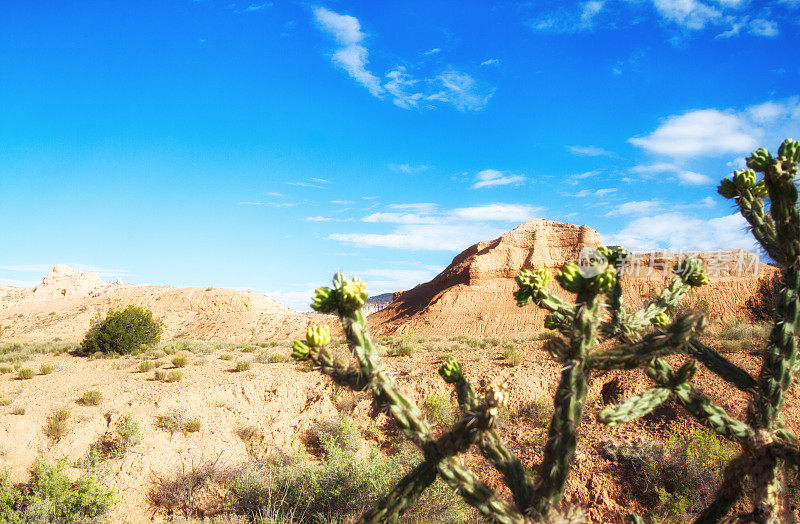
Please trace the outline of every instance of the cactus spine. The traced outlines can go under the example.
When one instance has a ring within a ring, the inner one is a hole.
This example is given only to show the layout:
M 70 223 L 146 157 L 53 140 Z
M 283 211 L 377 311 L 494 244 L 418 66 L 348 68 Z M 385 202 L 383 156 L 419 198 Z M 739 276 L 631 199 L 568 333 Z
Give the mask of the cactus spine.
M 696 339 L 706 322 L 698 315 L 684 315 L 670 320 L 667 310 L 677 305 L 691 289 L 709 282 L 700 261 L 689 258 L 675 265 L 673 281 L 657 298 L 638 311 L 628 312 L 623 304 L 620 277 L 630 255 L 622 249 L 599 247 L 587 269 L 569 263 L 554 278 L 563 289 L 578 295 L 573 305 L 547 290 L 552 275 L 544 269 L 520 271 L 514 296 L 519 307 L 533 304 L 550 312 L 544 325 L 563 334 L 555 355 L 563 364 L 538 480 L 531 479 L 519 459 L 510 452 L 494 428 L 498 408 L 506 402 L 505 388 L 493 384 L 482 398 L 476 394 L 456 360 L 447 359 L 438 370 L 443 379 L 454 386 L 462 417 L 447 431 L 436 439 L 416 405 L 400 393 L 390 375 L 383 371 L 360 308 L 368 296 L 364 282 L 335 274 L 332 287 L 317 288 L 311 308 L 339 315 L 357 366 L 336 359 L 326 347 L 331 338 L 326 328 L 311 328 L 305 341 L 295 342 L 293 358 L 310 361 L 339 384 L 358 390 L 370 389 L 378 405 L 393 416 L 402 432 L 423 451 L 424 460 L 413 469 L 373 508 L 362 516 L 361 522 L 395 522 L 439 476 L 490 521 L 505 523 L 550 522 L 556 520 L 556 507 L 560 504 L 576 449 L 576 431 L 582 415 L 588 380 L 593 371 L 642 368 L 656 385 L 644 393 L 603 410 L 598 419 L 612 427 L 646 415 L 668 399 L 672 399 L 698 420 L 724 437 L 742 445 L 743 453 L 727 465 L 717 498 L 695 521 L 703 524 L 724 521 L 735 504 L 744 496 L 746 479 L 754 485 L 752 513 L 739 516 L 740 521 L 775 524 L 789 519 L 784 480 L 789 468 L 800 468 L 800 448 L 796 437 L 779 420 L 785 394 L 800 369 L 800 219 L 797 209 L 797 190 L 793 182 L 800 159 L 800 143 L 786 139 L 775 157 L 762 148 L 746 159 L 749 170 L 739 171 L 719 185 L 719 194 L 734 201 L 763 249 L 782 268 L 783 286 L 777 305 L 777 320 L 772 330 L 757 379 Z M 746 422 L 733 418 L 691 383 L 699 364 L 752 397 Z M 502 500 L 454 458 L 474 444 L 497 470 L 512 493 L 513 503 Z M 676 370 L 660 358 L 673 353 L 682 353 L 692 359 Z M 560 516 L 563 522 L 581 522 L 581 514 L 571 513 Z M 602 340 L 616 343 L 611 349 L 593 350 Z M 625 522 L 644 523 L 638 515 L 628 515 Z M 763 199 L 770 198 L 768 214 Z

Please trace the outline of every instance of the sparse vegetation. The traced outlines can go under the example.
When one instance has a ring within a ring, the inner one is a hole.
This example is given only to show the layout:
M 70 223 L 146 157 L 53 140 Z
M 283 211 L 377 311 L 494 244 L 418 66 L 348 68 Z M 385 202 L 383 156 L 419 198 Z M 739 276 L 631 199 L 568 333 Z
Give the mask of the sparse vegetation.
M 100 483 L 94 474 L 85 475 L 73 483 L 63 472 L 63 464 L 52 465 L 41 461 L 34 464 L 32 477 L 27 484 L 18 488 L 13 485 L 6 471 L 0 479 L 0 521 L 11 524 L 31 523 L 86 524 L 101 522 L 113 503 L 114 492 Z
M 47 419 L 44 429 L 44 434 L 52 440 L 57 442 L 66 435 L 68 428 L 68 422 L 70 415 L 68 408 L 59 408 L 52 413 Z
M 239 360 L 236 364 L 234 370 L 236 372 L 241 372 L 249 370 L 252 368 L 252 361 L 248 360 Z
M 447 425 L 453 423 L 455 416 L 450 398 L 448 395 L 429 394 L 425 399 L 423 405 L 423 411 L 427 419 L 434 425 Z
M 99 405 L 102 401 L 102 393 L 98 390 L 91 390 L 84 392 L 79 401 L 81 405 L 90 406 L 95 406 Z
M 85 336 L 81 346 L 85 353 L 100 352 L 104 354 L 112 353 L 125 354 L 137 353 L 148 346 L 151 346 L 159 342 L 162 330 L 161 322 L 154 319 L 151 311 L 132 305 L 120 311 L 110 310 L 105 318 L 96 317 Z
M 10 373 L 14 370 L 12 366 L 4 365 L 1 366 L 0 367 L 0 374 L 3 374 Z
M 396 354 L 402 356 L 410 356 L 413 354 L 418 342 L 417 337 L 412 333 L 410 334 L 403 335 L 398 346 L 397 347 Z
M 523 361 L 523 357 L 521 353 L 515 349 L 505 349 L 503 352 L 503 357 L 511 366 L 515 367 L 520 365 Z
M 47 375 L 51 374 L 54 370 L 55 369 L 54 365 L 45 363 L 42 363 L 39 368 L 39 373 L 42 375 Z
M 191 433 L 199 431 L 202 426 L 202 421 L 197 417 L 189 417 L 183 409 L 174 409 L 166 413 L 157 417 L 156 426 L 172 433 L 178 432 L 183 433 Z
M 154 369 L 155 368 L 155 364 L 153 361 L 149 360 L 144 360 L 139 363 L 138 367 L 138 371 L 141 373 L 146 373 Z
M 13 415 L 24 415 L 26 411 L 25 407 L 21 406 L 17 406 L 11 409 L 10 413 Z
M 153 380 L 157 381 L 161 381 L 165 379 L 166 375 L 165 371 L 161 369 L 155 369 L 153 375 Z
M 171 360 L 173 366 L 177 368 L 181 368 L 185 367 L 188 363 L 188 357 L 185 355 L 175 355 Z
M 27 368 L 19 368 L 17 378 L 21 380 L 25 380 L 32 379 L 35 375 L 35 373 L 33 369 Z
M 183 380 L 184 374 L 180 369 L 174 369 L 169 371 L 164 379 L 164 381 L 168 383 L 172 383 L 177 382 Z

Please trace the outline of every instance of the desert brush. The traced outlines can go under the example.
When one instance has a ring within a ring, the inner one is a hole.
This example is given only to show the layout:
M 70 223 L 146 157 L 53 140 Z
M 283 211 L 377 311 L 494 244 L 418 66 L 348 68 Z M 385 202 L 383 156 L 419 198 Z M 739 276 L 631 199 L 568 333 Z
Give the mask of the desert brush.
M 612 427 L 646 415 L 671 398 L 700 423 L 741 446 L 742 452 L 726 466 L 716 500 L 697 517 L 698 524 L 728 520 L 735 504 L 749 496 L 753 510 L 736 516 L 737 521 L 770 524 L 791 521 L 786 479 L 800 467 L 800 446 L 796 437 L 780 420 L 785 395 L 800 368 L 797 334 L 800 329 L 800 225 L 794 181 L 800 157 L 800 143 L 790 139 L 783 142 L 775 158 L 762 147 L 746 159 L 750 169 L 736 172 L 719 186 L 720 195 L 734 200 L 762 248 L 781 269 L 781 287 L 772 328 L 757 378 L 696 339 L 707 322 L 702 314 L 688 313 L 669 318 L 668 311 L 677 306 L 690 290 L 709 282 L 700 260 L 689 257 L 674 265 L 672 282 L 658 296 L 639 311 L 628 311 L 623 302 L 620 279 L 632 255 L 620 247 L 598 247 L 582 267 L 570 262 L 554 278 L 563 289 L 577 295 L 575 303 L 566 302 L 547 289 L 553 275 L 545 269 L 519 271 L 515 296 L 519 307 L 533 304 L 549 311 L 544 325 L 562 335 L 552 343 L 554 356 L 563 364 L 542 461 L 534 476 L 506 446 L 495 428 L 499 408 L 507 403 L 506 386 L 492 383 L 482 397 L 476 393 L 456 360 L 448 356 L 439 369 L 440 376 L 455 388 L 461 415 L 449 429 L 436 438 L 418 406 L 398 390 L 391 375 L 381 368 L 377 349 L 370 336 L 361 308 L 368 297 L 365 282 L 335 274 L 332 287 L 317 288 L 311 306 L 316 312 L 338 314 L 357 365 L 336 356 L 327 348 L 331 338 L 327 326 L 310 327 L 305 341 L 295 341 L 292 356 L 297 360 L 309 360 L 336 383 L 356 390 L 370 390 L 379 406 L 394 418 L 403 434 L 421 448 L 424 458 L 376 506 L 361 516 L 361 523 L 395 522 L 438 476 L 490 521 L 503 523 L 578 522 L 585 518 L 580 509 L 558 512 L 577 446 L 576 431 L 582 417 L 588 381 L 593 371 L 643 369 L 655 384 L 650 390 L 599 412 L 600 421 Z M 699 364 L 750 396 L 746 420 L 734 419 L 692 383 Z M 474 445 L 498 472 L 513 496 L 506 502 L 455 458 Z M 675 370 L 661 357 L 682 353 L 690 360 Z M 628 522 L 645 522 L 638 515 L 628 515 Z M 595 349 L 603 341 L 605 350 Z

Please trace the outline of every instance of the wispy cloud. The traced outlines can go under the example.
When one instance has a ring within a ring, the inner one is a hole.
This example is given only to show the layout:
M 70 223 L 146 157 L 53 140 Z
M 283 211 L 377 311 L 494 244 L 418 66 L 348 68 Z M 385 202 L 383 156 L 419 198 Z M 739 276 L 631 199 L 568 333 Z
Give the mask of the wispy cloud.
M 635 201 L 625 202 L 621 204 L 615 205 L 613 209 L 606 214 L 606 216 L 614 216 L 637 215 L 651 214 L 661 208 L 662 204 L 659 200 L 649 200 L 647 201 Z
M 442 49 L 438 48 L 433 48 L 421 53 L 424 55 L 428 56 L 440 53 Z
M 332 218 L 323 216 L 311 216 L 303 219 L 304 221 L 317 222 L 329 222 L 333 219 Z
M 422 164 L 418 165 L 414 165 L 407 163 L 403 163 L 399 164 L 388 164 L 388 168 L 393 171 L 399 173 L 408 174 L 412 174 L 422 172 L 430 169 L 430 166 Z
M 480 63 L 481 66 L 498 65 L 501 63 L 500 59 L 496 58 L 491 58 L 493 59 L 488 59 Z
M 585 189 L 581 190 L 575 193 L 564 193 L 565 196 L 569 196 L 577 198 L 596 197 L 602 197 L 617 192 L 617 188 L 602 188 L 594 190 Z
M 436 206 L 424 204 L 399 204 L 409 210 L 414 208 L 415 212 L 401 213 L 388 212 L 376 213 L 363 218 L 363 222 L 388 223 L 395 225 L 390 233 L 337 233 L 327 236 L 330 239 L 362 247 L 383 247 L 401 249 L 454 251 L 463 249 L 476 242 L 497 237 L 508 229 L 508 224 L 520 223 L 542 215 L 543 209 L 538 207 L 520 204 L 497 203 L 449 210 L 441 210 Z M 507 224 L 499 228 L 498 223 Z
M 477 173 L 475 177 L 475 182 L 472 186 L 473 189 L 491 187 L 514 184 L 517 185 L 522 183 L 526 180 L 526 176 L 509 174 L 502 171 L 491 169 L 487 169 Z
M 354 201 L 350 200 L 331 200 L 330 203 L 337 205 L 350 205 L 355 203 Z
M 264 206 L 274 208 L 282 208 L 295 207 L 298 203 L 284 202 L 276 202 L 254 201 L 242 201 L 237 203 L 237 205 L 246 206 Z
M 671 163 L 653 163 L 634 166 L 631 170 L 632 173 L 637 174 L 649 179 L 661 179 L 665 181 L 671 181 L 676 180 L 685 185 L 704 185 L 715 183 L 709 176 L 691 171 Z
M 328 189 L 327 185 L 331 182 L 324 179 L 312 177 L 306 178 L 308 179 L 297 181 L 291 181 L 287 182 L 287 184 L 300 187 L 305 187 L 319 189 Z
M 322 7 L 317 7 L 313 11 L 316 22 L 320 29 L 334 38 L 338 45 L 331 58 L 334 63 L 367 89 L 374 97 L 383 98 L 388 96 L 395 105 L 404 109 L 429 108 L 438 103 L 449 104 L 461 111 L 478 111 L 484 108 L 495 90 L 482 85 L 468 74 L 451 67 L 437 74 L 420 77 L 412 73 L 406 65 L 399 65 L 392 68 L 385 74 L 383 80 L 367 68 L 369 52 L 364 43 L 366 36 L 362 31 L 359 20 L 353 16 L 339 14 Z M 438 47 L 423 54 L 434 54 L 439 52 Z
M 614 154 L 602 148 L 591 145 L 587 146 L 569 145 L 571 146 L 566 146 L 567 150 L 576 155 L 581 156 L 595 157 L 604 156 L 613 156 Z
M 245 9 L 246 12 L 254 12 L 263 10 L 264 8 L 268 8 L 273 6 L 272 2 L 262 2 L 264 3 L 252 4 L 248 5 Z

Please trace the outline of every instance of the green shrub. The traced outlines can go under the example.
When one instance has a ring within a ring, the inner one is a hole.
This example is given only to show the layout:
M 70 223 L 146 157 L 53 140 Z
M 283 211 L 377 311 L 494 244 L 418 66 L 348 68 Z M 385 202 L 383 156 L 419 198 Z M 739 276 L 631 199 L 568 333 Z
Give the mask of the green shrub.
M 223 354 L 219 356 L 219 359 L 229 361 L 233 359 L 233 355 L 229 354 Z
M 235 372 L 241 372 L 246 371 L 251 369 L 252 365 L 252 361 L 248 360 L 238 360 L 234 369 Z
M 11 373 L 13 370 L 12 366 L 6 365 L 1 365 L 0 368 L 0 373 L 4 374 L 9 373 Z
M 44 429 L 44 434 L 51 439 L 57 442 L 66 434 L 68 427 L 68 421 L 70 414 L 69 410 L 65 408 L 61 408 L 54 411 L 47 419 Z
M 175 369 L 168 372 L 164 380 L 169 383 L 177 382 L 182 380 L 184 376 L 183 371 Z
M 166 373 L 165 371 L 160 369 L 156 369 L 153 375 L 153 379 L 157 381 L 160 381 L 165 379 Z
M 43 363 L 40 365 L 39 372 L 42 375 L 47 375 L 52 373 L 55 369 L 54 365 L 50 364 Z
M 138 371 L 142 373 L 145 373 L 150 371 L 154 369 L 155 365 L 153 361 L 147 360 L 143 360 L 145 361 L 140 362 L 138 366 Z
M 100 483 L 93 474 L 85 475 L 73 483 L 62 471 L 63 464 L 53 465 L 40 461 L 35 464 L 32 477 L 28 484 L 18 490 L 13 486 L 7 472 L 0 480 L 0 521 L 11 524 L 38 523 L 77 524 L 101 522 L 113 503 L 114 491 Z
M 1 398 L 0 399 L 0 406 L 5 407 L 11 405 L 11 404 L 13 401 L 14 400 L 7 398 L 3 397 Z
M 199 431 L 202 426 L 202 420 L 197 417 L 189 418 L 183 409 L 173 409 L 165 414 L 159 415 L 156 419 L 156 426 L 160 428 L 172 432 L 191 433 Z
M 260 353 L 256 359 L 257 362 L 264 363 L 278 363 L 289 362 L 291 359 L 287 356 L 280 353 L 276 353 L 272 351 L 265 351 Z
M 132 305 L 120 311 L 110 310 L 104 319 L 98 317 L 94 319 L 82 342 L 82 350 L 86 353 L 100 352 L 105 354 L 110 353 L 129 354 L 138 352 L 145 346 L 149 346 L 159 342 L 162 330 L 161 322 L 154 319 L 151 311 Z
M 115 430 L 117 434 L 122 440 L 126 448 L 137 444 L 141 441 L 142 435 L 141 425 L 132 413 L 128 413 L 117 421 L 115 425 Z
M 407 334 L 402 337 L 395 353 L 402 356 L 409 356 L 413 354 L 419 339 L 412 333 L 411 334 Z
M 505 349 L 503 353 L 503 357 L 511 366 L 515 367 L 520 365 L 523 361 L 523 357 L 521 353 L 515 349 Z
M 24 415 L 26 411 L 25 407 L 19 406 L 17 406 L 12 409 L 10 413 L 13 415 Z
M 79 401 L 82 405 L 89 406 L 96 406 L 100 404 L 102 400 L 102 393 L 98 390 L 91 390 L 84 392 Z
M 34 377 L 35 373 L 33 369 L 27 368 L 20 368 L 18 371 L 18 379 L 22 380 L 26 380 L 31 379 Z
M 431 394 L 426 397 L 422 407 L 426 417 L 433 425 L 451 424 L 455 420 L 455 415 L 451 401 L 448 395 Z
M 186 366 L 188 363 L 188 357 L 185 355 L 177 355 L 172 358 L 171 361 L 174 367 L 178 368 L 182 368 Z
M 188 433 L 192 433 L 196 432 L 200 430 L 202 426 L 202 420 L 196 417 L 187 421 L 184 425 L 184 431 Z

